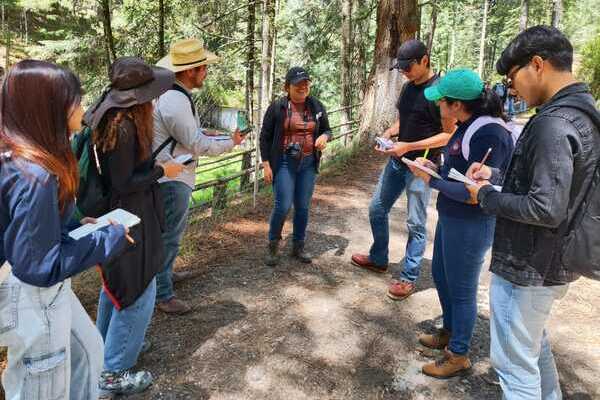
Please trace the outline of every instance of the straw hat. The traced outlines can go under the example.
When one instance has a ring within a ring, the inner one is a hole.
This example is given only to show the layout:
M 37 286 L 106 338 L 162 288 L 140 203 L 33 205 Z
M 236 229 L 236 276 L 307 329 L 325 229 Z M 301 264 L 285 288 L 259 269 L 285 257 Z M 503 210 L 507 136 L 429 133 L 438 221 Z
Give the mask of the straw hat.
M 204 48 L 202 40 L 196 39 L 184 39 L 172 44 L 168 55 L 160 60 L 157 64 L 158 66 L 169 69 L 174 72 L 178 72 L 194 68 L 203 65 L 213 64 L 219 62 L 221 58 Z

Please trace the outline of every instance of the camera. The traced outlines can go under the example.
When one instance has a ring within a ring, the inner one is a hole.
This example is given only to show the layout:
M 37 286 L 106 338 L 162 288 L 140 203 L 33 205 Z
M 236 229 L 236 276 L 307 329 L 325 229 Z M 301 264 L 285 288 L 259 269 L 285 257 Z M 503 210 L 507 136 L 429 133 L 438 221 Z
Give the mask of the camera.
M 295 159 L 299 159 L 301 157 L 302 153 L 302 148 L 300 144 L 301 143 L 289 143 L 286 148 L 285 151 L 286 155 L 287 155 Z

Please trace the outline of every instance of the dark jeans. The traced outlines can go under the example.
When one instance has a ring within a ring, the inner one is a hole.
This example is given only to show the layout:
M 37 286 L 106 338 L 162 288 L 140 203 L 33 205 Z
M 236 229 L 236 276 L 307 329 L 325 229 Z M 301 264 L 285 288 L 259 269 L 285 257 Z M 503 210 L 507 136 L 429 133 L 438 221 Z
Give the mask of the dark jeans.
M 284 155 L 281 161 L 280 167 L 274 178 L 273 184 L 274 198 L 274 207 L 270 219 L 269 241 L 281 239 L 281 234 L 285 220 L 290 209 L 293 203 L 294 208 L 293 229 L 293 240 L 296 242 L 305 240 L 305 234 L 308 223 L 310 204 L 316 180 L 316 173 L 314 156 L 306 156 L 300 161 Z
M 165 252 L 164 268 L 156 277 L 157 289 L 156 302 L 165 302 L 169 300 L 174 296 L 172 279 L 173 267 L 174 262 L 178 254 L 181 240 L 187 224 L 187 219 L 192 189 L 187 185 L 181 182 L 175 181 L 160 183 L 160 189 L 163 197 L 165 214 L 165 229 L 162 236 Z
M 407 200 L 407 219 L 408 237 L 405 255 L 404 268 L 400 275 L 395 278 L 411 282 L 417 281 L 420 271 L 420 265 L 426 246 L 426 235 L 427 207 L 430 196 L 430 188 L 424 181 L 412 174 L 405 164 L 391 157 L 380 176 L 378 184 L 369 207 L 369 216 L 372 233 L 374 240 L 369 253 L 369 259 L 377 265 L 388 265 L 389 248 L 389 212 L 401 194 L 406 190 Z
M 491 217 L 471 218 L 455 218 L 440 213 L 436 229 L 432 265 L 432 273 L 443 312 L 443 320 L 444 328 L 452 332 L 448 349 L 456 354 L 463 355 L 468 353 L 477 315 L 477 294 L 480 272 L 483 264 L 486 251 L 491 247 L 495 225 L 495 218 Z

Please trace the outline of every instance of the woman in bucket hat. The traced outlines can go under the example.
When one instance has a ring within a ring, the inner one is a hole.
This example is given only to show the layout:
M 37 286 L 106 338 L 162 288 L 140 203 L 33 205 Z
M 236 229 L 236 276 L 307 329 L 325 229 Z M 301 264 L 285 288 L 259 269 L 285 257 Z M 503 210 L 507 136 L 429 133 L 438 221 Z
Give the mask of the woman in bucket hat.
M 100 172 L 108 189 L 109 209 L 121 208 L 140 217 L 141 223 L 131 228 L 130 234 L 136 244 L 116 260 L 101 266 L 103 285 L 100 294 L 96 324 L 105 342 L 104 369 L 99 382 L 102 397 L 109 398 L 115 395 L 136 393 L 144 390 L 153 383 L 151 373 L 144 371 L 133 372 L 144 341 L 144 337 L 152 315 L 156 292 L 156 275 L 160 270 L 163 257 L 161 232 L 164 218 L 162 198 L 158 189 L 158 179 L 164 176 L 173 177 L 182 172 L 183 166 L 173 162 L 155 163 L 151 154 L 153 136 L 152 101 L 171 87 L 174 81 L 174 73 L 163 68 L 151 67 L 137 57 L 124 57 L 116 60 L 110 69 L 110 87 L 85 116 L 85 121 L 93 129 L 92 140 L 98 152 Z
M 419 342 L 426 347 L 445 350 L 442 359 L 423 366 L 423 373 L 438 378 L 447 378 L 465 373 L 472 367 L 468 355 L 477 315 L 477 296 L 479 277 L 485 254 L 492 244 L 495 221 L 495 217 L 484 214 L 477 205 L 471 204 L 470 195 L 464 184 L 449 178 L 450 169 L 454 169 L 463 174 L 473 162 L 481 162 L 502 170 L 506 168 L 512 154 L 513 142 L 503 114 L 501 99 L 493 90 L 486 88 L 478 75 L 470 69 L 451 70 L 434 85 L 426 89 L 424 93 L 427 100 L 439 102 L 442 117 L 455 117 L 459 122 L 458 128 L 442 152 L 440 159 L 439 173 L 443 179 L 438 179 L 410 166 L 412 172 L 438 191 L 437 208 L 439 216 L 435 234 L 432 264 L 432 273 L 443 314 L 443 327 L 434 334 L 427 334 L 419 336 Z M 439 168 L 430 161 L 421 158 L 416 161 L 435 169 Z

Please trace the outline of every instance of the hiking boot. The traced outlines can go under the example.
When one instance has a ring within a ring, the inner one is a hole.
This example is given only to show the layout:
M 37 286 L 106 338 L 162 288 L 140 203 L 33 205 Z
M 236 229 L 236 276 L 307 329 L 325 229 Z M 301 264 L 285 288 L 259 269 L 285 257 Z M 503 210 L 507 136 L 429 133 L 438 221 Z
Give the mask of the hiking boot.
M 275 266 L 279 264 L 279 256 L 278 254 L 279 240 L 271 240 L 268 245 L 266 257 L 265 255 L 265 264 L 268 266 Z
M 305 245 L 304 241 L 295 241 L 294 243 L 293 241 L 292 257 L 297 258 L 300 262 L 308 264 L 313 262 L 312 261 L 311 256 L 305 251 L 304 246 Z
M 351 258 L 351 263 L 356 266 L 373 271 L 379 273 L 383 273 L 387 271 L 388 265 L 378 265 L 374 263 L 370 260 L 368 255 L 358 254 L 353 254 Z
M 181 282 L 191 278 L 192 276 L 192 272 L 190 271 L 173 271 L 172 274 L 172 282 L 175 283 Z
M 415 283 L 402 280 L 400 281 L 395 281 L 390 284 L 387 295 L 393 300 L 404 300 L 415 292 Z
M 442 329 L 438 329 L 436 333 L 432 334 L 424 334 L 420 335 L 418 339 L 420 344 L 426 347 L 433 349 L 438 349 L 436 350 L 444 349 L 449 343 L 451 333 L 447 330 L 443 328 Z
M 180 315 L 185 314 L 191 311 L 191 307 L 185 302 L 174 297 L 173 297 L 167 301 L 156 303 L 156 307 L 161 311 L 168 314 Z
M 443 357 L 436 361 L 425 365 L 422 368 L 422 372 L 426 375 L 441 379 L 445 379 L 466 374 L 471 370 L 471 363 L 469 359 L 466 355 L 457 355 L 446 349 Z
M 150 372 L 142 371 L 134 372 L 130 370 L 126 370 L 121 372 L 116 372 L 106 371 L 102 372 L 99 382 L 100 395 L 100 399 L 113 399 L 117 396 L 122 395 L 128 395 L 143 392 L 151 386 L 153 382 L 153 378 Z

